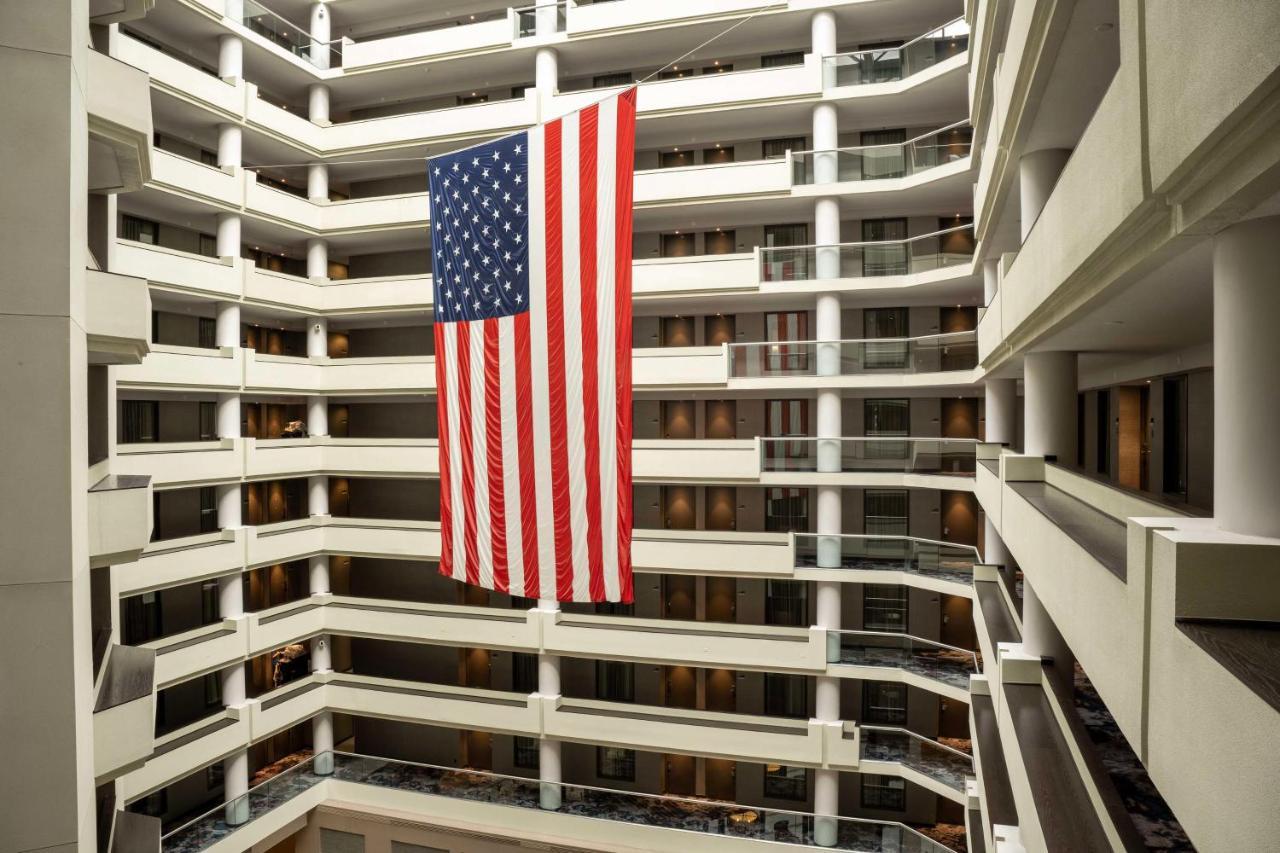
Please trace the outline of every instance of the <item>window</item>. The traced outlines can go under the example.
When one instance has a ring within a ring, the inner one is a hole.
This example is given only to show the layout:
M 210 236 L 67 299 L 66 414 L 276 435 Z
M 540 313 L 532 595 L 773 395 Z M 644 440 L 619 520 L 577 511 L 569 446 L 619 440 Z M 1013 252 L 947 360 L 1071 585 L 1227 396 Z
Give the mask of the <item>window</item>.
M 121 631 L 123 643 L 127 645 L 139 645 L 162 636 L 162 612 L 160 592 L 150 592 L 124 599 L 122 603 L 123 610 Z
M 220 621 L 219 580 L 209 580 L 201 583 L 202 625 L 208 625 Z
M 809 400 L 765 400 L 765 420 L 766 438 L 804 437 L 808 435 Z M 809 457 L 812 443 L 807 441 L 775 441 L 764 441 L 766 467 L 770 470 L 785 470 L 793 467 L 802 468 Z M 768 359 L 783 358 L 784 354 L 769 352 Z M 791 460 L 796 460 L 796 464 L 792 464 Z
M 593 88 L 600 88 L 630 85 L 633 81 L 633 77 L 632 73 L 628 71 L 593 76 Z
M 862 777 L 862 791 L 861 804 L 863 808 L 901 811 L 905 809 L 905 781 L 894 777 L 865 774 Z
M 872 725 L 901 725 L 907 722 L 907 702 L 908 692 L 906 684 L 875 681 L 865 681 L 863 689 L 862 723 Z
M 765 364 L 761 367 L 766 373 L 789 372 L 803 372 L 809 369 L 807 349 L 803 343 L 788 347 L 787 342 L 796 341 L 804 341 L 808 339 L 806 312 L 766 312 L 764 317 L 766 342 L 775 345 L 762 348 Z
M 908 491 L 904 489 L 866 489 L 864 493 L 864 530 L 869 535 L 892 536 L 905 536 L 909 534 Z
M 602 615 L 634 616 L 634 603 L 608 602 L 596 602 L 594 606 L 595 613 Z
M 539 743 L 537 738 L 514 736 L 513 741 L 513 763 L 515 767 L 535 770 L 539 768 Z
M 866 309 L 863 314 L 863 337 L 869 339 L 894 339 L 882 342 L 869 342 L 865 344 L 864 366 L 868 369 L 902 370 L 906 367 L 909 354 L 908 343 L 903 339 L 909 335 L 908 316 L 908 309 L 903 308 Z
M 909 399 L 866 399 L 864 403 L 864 434 L 868 437 L 905 437 L 909 435 Z
M 538 662 L 536 654 L 524 653 L 517 652 L 512 654 L 512 675 L 513 691 L 520 693 L 532 693 L 537 691 L 538 685 Z
M 120 235 L 122 239 L 130 240 L 154 245 L 158 244 L 159 225 L 155 222 L 126 214 L 122 215 L 121 231 Z
M 732 72 L 734 66 L 730 63 L 723 63 L 710 66 L 704 66 L 701 70 L 701 74 L 716 74 Z
M 216 440 L 217 436 L 216 424 L 216 403 L 209 401 L 199 401 L 198 406 L 198 415 L 199 437 L 201 441 Z
M 221 672 L 214 672 L 212 673 L 207 673 L 203 678 L 204 699 L 206 709 L 222 708 Z
M 763 275 L 766 281 L 786 281 L 805 280 L 809 278 L 810 252 L 805 246 L 808 240 L 808 226 L 804 224 L 785 224 L 783 225 L 767 225 L 764 229 Z
M 905 131 L 901 129 L 865 131 L 860 134 L 860 146 L 866 146 L 862 152 L 861 163 L 861 178 L 871 180 L 901 177 L 905 174 L 905 153 L 903 144 L 906 139 Z
M 613 747 L 597 747 L 597 775 L 604 779 L 623 781 L 635 781 L 635 750 Z
M 799 627 L 808 625 L 807 590 L 806 582 L 796 580 L 766 579 L 766 623 L 771 625 Z
M 909 272 L 908 244 L 903 241 L 907 241 L 907 220 L 903 218 L 887 218 L 862 220 L 862 241 L 867 242 L 887 243 L 887 245 L 868 246 L 864 247 L 863 276 L 903 275 Z
M 198 317 L 198 337 L 197 346 L 204 348 L 216 348 L 216 321 L 214 318 L 202 317 Z
M 140 814 L 156 817 L 162 817 L 167 812 L 167 789 L 160 789 L 133 803 L 128 806 L 129 811 Z
M 218 257 L 216 237 L 212 235 L 202 233 L 198 235 L 198 251 L 200 255 L 208 257 Z
M 907 588 L 900 585 L 878 584 L 867 584 L 864 588 L 863 611 L 863 625 L 866 630 L 881 631 L 906 632 L 908 623 L 908 601 Z
M 789 51 L 765 55 L 761 57 L 761 68 L 765 69 L 790 66 L 801 65 L 804 63 L 804 55 L 803 51 Z
M 766 493 L 766 511 L 765 526 L 767 532 L 806 532 L 808 528 L 808 490 L 802 488 L 780 487 L 769 487 Z
M 770 798 L 800 801 L 806 800 L 807 794 L 807 772 L 805 768 L 773 764 L 765 765 L 763 796 Z
M 762 159 L 783 159 L 789 149 L 793 152 L 807 150 L 807 137 L 801 136 L 799 137 L 787 137 L 762 140 Z
M 212 486 L 200 487 L 200 533 L 214 532 L 218 530 L 217 517 L 217 508 L 216 487 Z
M 634 665 L 628 662 L 610 661 L 596 661 L 596 698 L 605 701 L 628 702 L 634 701 Z
M 807 685 L 806 676 L 774 673 L 766 673 L 764 677 L 765 707 L 765 714 L 769 716 L 796 718 L 808 718 Z
M 675 68 L 662 71 L 659 75 L 659 79 L 663 80 L 672 79 L 677 79 L 690 77 L 694 75 L 694 69 L 690 68 L 678 69 L 680 68 Z
M 120 402 L 120 415 L 119 434 L 121 443 L 158 442 L 158 401 L 125 400 Z

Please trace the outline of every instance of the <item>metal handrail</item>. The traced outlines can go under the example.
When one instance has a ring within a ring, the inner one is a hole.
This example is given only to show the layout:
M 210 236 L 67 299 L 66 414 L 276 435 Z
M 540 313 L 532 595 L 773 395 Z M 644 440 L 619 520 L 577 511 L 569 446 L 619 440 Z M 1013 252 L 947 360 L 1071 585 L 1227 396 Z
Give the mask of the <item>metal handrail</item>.
M 976 340 L 977 334 L 976 330 L 963 331 L 910 337 L 893 337 L 827 340 L 787 340 L 752 342 L 735 342 L 725 344 L 730 348 L 741 348 L 767 346 L 781 346 L 838 344 L 877 343 L 898 343 L 966 337 Z
M 800 249 L 824 249 L 863 246 L 900 245 L 965 230 L 972 230 L 975 226 L 971 223 L 961 225 L 900 240 L 888 240 L 822 244 L 808 244 L 784 246 L 758 247 L 762 253 L 778 251 L 792 251 Z
M 955 24 L 965 22 L 964 15 L 957 17 L 922 34 L 917 36 L 901 45 L 891 47 L 873 48 L 827 55 L 824 59 L 830 59 L 845 56 L 854 56 L 880 54 L 896 50 L 903 50 L 921 41 L 945 30 Z
M 906 140 L 902 142 L 841 147 L 828 149 L 812 149 L 792 151 L 792 156 L 811 154 L 846 152 L 877 149 L 905 147 L 918 141 L 947 131 L 966 126 L 971 126 L 970 120 L 966 118 Z

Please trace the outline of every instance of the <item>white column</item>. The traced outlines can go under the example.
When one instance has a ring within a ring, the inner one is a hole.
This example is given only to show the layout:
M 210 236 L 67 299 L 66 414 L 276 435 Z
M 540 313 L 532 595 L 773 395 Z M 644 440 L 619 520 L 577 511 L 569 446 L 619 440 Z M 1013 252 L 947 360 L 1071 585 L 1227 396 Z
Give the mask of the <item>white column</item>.
M 327 414 L 328 402 L 326 397 L 320 396 L 309 396 L 307 400 L 307 431 L 310 436 L 328 436 Z
M 548 98 L 554 95 L 558 89 L 558 52 L 552 47 L 542 47 L 537 50 L 535 57 L 535 88 L 541 98 Z
M 223 80 L 229 82 L 234 82 L 243 77 L 243 46 L 239 37 L 231 35 L 222 35 L 219 39 L 218 68 L 219 77 Z
M 999 258 L 988 258 L 983 261 L 984 306 L 990 306 L 998 291 L 999 279 Z
M 1015 444 L 1016 430 L 1017 378 L 988 378 L 985 382 L 985 441 L 992 443 L 1004 444 L 1011 447 Z
M 241 496 L 239 483 L 216 485 L 217 513 L 217 522 L 220 530 L 236 529 L 242 525 L 241 510 Z M 236 616 L 243 608 L 237 608 Z
M 249 801 L 247 796 L 249 777 L 248 750 L 242 750 L 223 759 L 225 818 L 228 825 L 235 826 L 248 822 L 250 816 Z
M 323 358 L 328 356 L 327 318 L 320 316 L 307 319 L 307 357 L 312 358 Z
M 540 805 L 543 809 L 557 810 L 562 802 L 562 791 L 561 745 L 560 741 L 543 737 L 539 742 Z M 561 692 L 561 661 L 559 655 L 547 654 L 538 654 L 538 694 L 542 697 L 558 697 Z M 538 611 L 554 612 L 560 609 L 556 600 L 539 599 Z
M 984 551 L 983 560 L 986 564 L 1007 567 L 1012 567 L 1012 557 L 999 533 L 988 515 L 984 518 Z
M 313 516 L 327 516 L 329 512 L 328 500 L 329 494 L 328 477 L 323 475 L 308 476 L 308 515 Z
M 331 53 L 329 44 L 331 31 L 329 14 L 323 3 L 314 3 L 311 8 L 309 31 L 311 36 L 310 57 L 312 64 L 321 69 L 329 69 Z
M 231 302 L 220 302 L 216 304 L 215 342 L 218 347 L 238 347 L 240 342 L 240 308 L 239 303 Z
M 242 165 L 242 129 L 238 124 L 225 123 L 218 125 L 217 162 L 219 167 L 225 169 L 233 169 Z
M 1077 453 L 1077 354 L 1067 351 L 1027 353 L 1024 363 L 1024 444 L 1026 454 L 1034 456 L 1055 456 L 1060 463 L 1075 465 Z
M 325 358 L 328 354 L 327 331 L 327 319 L 323 317 L 312 317 L 307 320 L 306 332 L 307 336 L 307 354 L 309 358 Z M 329 435 L 327 416 L 328 401 L 325 396 L 308 396 L 307 423 L 308 434 L 314 436 Z M 312 261 L 309 240 L 308 263 L 309 269 Z M 325 483 L 326 494 L 324 500 L 327 514 L 327 482 Z M 311 514 L 319 514 L 313 509 Z
M 309 238 L 307 242 L 307 274 L 310 279 L 323 278 L 328 279 L 328 250 L 327 241 L 321 238 Z
M 822 10 L 814 13 L 811 19 L 811 51 L 819 56 L 827 56 L 834 55 L 837 51 L 837 28 L 835 14 L 830 10 Z
M 330 775 L 333 771 L 334 761 L 332 753 L 334 748 L 333 714 L 329 711 L 324 711 L 315 716 L 312 720 L 312 748 L 314 756 L 313 769 L 319 775 Z
M 327 164 L 315 163 L 308 166 L 307 181 L 307 191 L 308 199 L 314 202 L 324 202 L 329 200 L 329 177 Z
M 221 618 L 225 619 L 238 618 L 244 614 L 242 574 L 238 573 L 223 576 L 219 578 L 219 613 Z M 231 704 L 230 700 L 224 695 L 224 703 Z M 235 701 L 243 701 L 242 695 Z
M 219 257 L 226 258 L 226 257 L 237 258 L 241 256 L 241 219 L 239 214 L 231 213 L 218 213 L 216 229 L 216 251 Z
M 1280 389 L 1275 371 L 1280 364 L 1280 286 L 1280 215 L 1244 221 L 1221 231 L 1214 241 L 1213 374 L 1214 516 L 1219 527 L 1230 532 L 1280 538 L 1280 443 L 1276 436 L 1276 425 L 1280 418 Z
M 308 117 L 311 122 L 320 125 L 330 125 L 330 90 L 325 84 L 310 84 L 309 91 L 309 106 Z
M 323 554 L 311 557 L 309 564 L 309 590 L 311 595 L 325 595 L 331 591 L 330 583 L 329 560 L 328 556 Z
M 1019 186 L 1021 233 L 1021 240 L 1025 241 L 1053 190 L 1059 176 L 1071 153 L 1070 149 L 1044 149 L 1024 155 L 1019 162 Z
M 323 673 L 332 671 L 331 662 L 331 643 L 328 635 L 322 634 L 312 638 L 310 643 L 311 659 L 311 668 L 313 673 Z
M 240 438 L 240 394 L 218 394 L 215 406 L 216 427 L 218 438 Z

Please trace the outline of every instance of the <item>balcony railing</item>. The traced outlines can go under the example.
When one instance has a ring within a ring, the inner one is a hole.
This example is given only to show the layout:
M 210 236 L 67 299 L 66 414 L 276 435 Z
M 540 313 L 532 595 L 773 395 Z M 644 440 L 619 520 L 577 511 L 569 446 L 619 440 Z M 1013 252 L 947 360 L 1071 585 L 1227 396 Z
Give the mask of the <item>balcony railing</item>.
M 970 439 L 894 437 L 890 438 L 818 438 L 806 437 L 761 438 L 761 470 L 767 472 L 846 473 L 856 472 L 926 474 L 972 477 L 975 473 L 977 440 Z
M 977 339 L 976 330 L 910 338 L 855 339 L 838 341 L 784 341 L 729 344 L 731 377 L 838 376 L 886 373 L 922 373 L 973 369 L 977 364 Z
M 546 3 L 513 9 L 515 24 L 515 39 L 564 32 L 567 26 L 566 0 L 559 2 Z
M 805 185 L 900 178 L 916 174 L 966 158 L 971 154 L 972 128 L 966 119 L 902 142 L 824 150 L 796 151 L 791 153 L 793 185 Z
M 971 583 L 974 563 L 981 562 L 977 549 L 971 546 L 907 536 L 797 533 L 795 537 L 796 566 L 804 568 L 842 568 L 873 571 L 903 572 L 966 584 Z
M 245 0 L 243 21 L 245 27 L 318 68 L 325 69 L 341 66 L 341 40 L 319 40 L 314 38 L 308 30 L 289 21 L 254 0 Z
M 320 754 L 263 783 L 231 803 L 219 806 L 163 836 L 165 853 L 193 853 L 204 850 L 245 825 L 329 778 L 345 782 L 521 809 L 554 811 L 566 815 L 721 836 L 812 846 L 821 846 L 867 853 L 948 853 L 946 848 L 908 827 L 894 822 L 819 816 L 802 812 L 759 808 L 715 801 L 628 792 L 570 784 L 544 783 L 534 779 L 334 752 Z M 330 771 L 321 776 L 316 767 Z
M 824 87 L 857 85 L 898 81 L 907 78 L 967 49 L 970 29 L 964 18 L 960 17 L 898 46 L 870 49 L 831 56 L 824 59 Z
M 974 249 L 972 223 L 902 240 L 874 241 L 821 245 L 766 247 L 760 249 L 761 266 L 760 277 L 761 282 L 805 281 L 830 278 L 852 278 L 910 274 L 971 263 Z
M 828 631 L 828 663 L 834 664 L 904 670 L 955 687 L 968 690 L 969 676 L 979 672 L 977 655 L 972 651 L 904 634 L 866 631 Z
M 908 730 L 894 727 L 860 726 L 860 760 L 897 763 L 942 783 L 955 790 L 964 792 L 966 778 L 974 775 L 973 758 L 966 753 L 924 737 Z

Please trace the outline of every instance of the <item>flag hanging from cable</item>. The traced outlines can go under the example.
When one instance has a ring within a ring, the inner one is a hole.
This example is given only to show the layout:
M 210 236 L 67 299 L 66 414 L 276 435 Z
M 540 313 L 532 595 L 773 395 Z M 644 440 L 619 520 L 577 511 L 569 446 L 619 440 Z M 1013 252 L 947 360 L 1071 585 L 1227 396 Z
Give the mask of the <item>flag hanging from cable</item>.
M 631 285 L 635 88 L 526 131 L 429 160 L 441 494 L 442 574 L 517 596 L 572 601 L 633 601 L 631 558 Z

